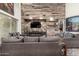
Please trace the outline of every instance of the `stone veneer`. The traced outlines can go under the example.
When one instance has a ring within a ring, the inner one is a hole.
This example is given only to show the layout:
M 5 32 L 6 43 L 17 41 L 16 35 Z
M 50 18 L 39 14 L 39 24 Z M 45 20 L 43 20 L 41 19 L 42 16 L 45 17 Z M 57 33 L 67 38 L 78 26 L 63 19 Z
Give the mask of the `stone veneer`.
M 41 10 L 43 10 L 46 9 L 45 12 L 43 11 L 41 12 L 41 11 L 36 10 L 36 9 L 39 9 L 37 8 L 35 9 L 33 8 L 33 11 L 32 11 L 32 9 L 30 5 L 22 4 L 22 33 L 25 30 L 25 28 L 24 28 L 27 23 L 27 25 L 30 26 L 28 25 L 28 22 L 25 22 L 24 19 L 28 19 L 28 16 L 27 15 L 28 13 L 31 13 L 29 15 L 34 14 L 34 16 L 36 16 L 37 18 L 39 18 L 39 15 L 43 15 L 45 13 L 46 17 L 45 18 L 47 17 L 47 19 L 46 20 L 49 20 L 48 17 L 51 17 L 47 15 L 50 15 L 51 12 L 53 17 L 54 17 L 54 19 L 63 20 L 65 18 L 65 4 L 64 3 L 52 3 L 53 4 L 47 7 L 50 7 L 50 8 L 47 8 L 47 9 L 44 7 L 45 5 L 43 4 L 44 6 L 43 6 L 44 8 L 41 8 Z M 47 31 L 50 29 L 50 31 L 58 26 L 52 26 L 50 27 L 50 26 L 48 26 L 48 30 Z M 48 23 L 47 22 L 44 22 L 43 24 L 50 24 L 51 22 Z M 33 11 L 35 10 L 35 13 L 38 13 L 39 12 L 39 14 L 34 14 L 34 12 Z M 49 13 L 48 11 L 53 10 Z M 35 4 L 35 5 L 39 5 L 39 4 Z M 25 9 L 25 8 L 28 8 L 28 9 Z M 29 12 L 26 12 L 26 11 L 29 11 Z M 25 7 L 23 8 L 23 6 Z M 33 6 L 34 4 L 32 5 Z M 57 30 L 58 30 L 58 27 Z M 48 4 L 49 5 L 49 4 Z M 47 6 L 47 5 L 46 5 Z M 45 12 L 46 12 L 46 13 Z M 33 16 L 33 15 L 32 15 Z M 26 29 L 27 30 L 27 29 Z

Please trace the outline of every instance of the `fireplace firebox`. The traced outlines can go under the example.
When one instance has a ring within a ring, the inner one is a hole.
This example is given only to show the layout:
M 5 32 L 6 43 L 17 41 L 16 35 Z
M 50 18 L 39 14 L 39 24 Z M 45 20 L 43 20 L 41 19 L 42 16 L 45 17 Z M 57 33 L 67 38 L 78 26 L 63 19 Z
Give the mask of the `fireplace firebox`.
M 34 22 L 31 22 L 30 27 L 33 28 L 41 28 L 41 23 L 36 21 L 32 21 Z

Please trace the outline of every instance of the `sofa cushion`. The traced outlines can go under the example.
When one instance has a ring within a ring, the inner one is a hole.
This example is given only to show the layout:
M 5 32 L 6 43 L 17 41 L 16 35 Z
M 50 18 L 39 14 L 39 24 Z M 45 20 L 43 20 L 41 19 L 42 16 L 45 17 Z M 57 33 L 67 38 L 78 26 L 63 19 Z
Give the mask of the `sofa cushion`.
M 2 42 L 1 38 L 0 41 L 0 47 L 2 43 Z
M 38 42 L 38 37 L 30 37 L 28 36 L 27 38 L 27 36 L 24 38 L 24 42 Z
M 15 42 L 22 42 L 22 39 L 19 39 L 15 37 L 8 37 L 0 39 L 3 40 L 1 41 L 5 43 L 9 43 L 12 42 L 10 43 Z
M 40 42 L 58 42 L 60 39 L 60 37 L 56 36 L 48 36 L 46 37 L 40 37 Z
M 64 38 L 68 38 L 66 39 L 70 38 L 73 38 L 73 34 L 71 33 L 64 33 Z

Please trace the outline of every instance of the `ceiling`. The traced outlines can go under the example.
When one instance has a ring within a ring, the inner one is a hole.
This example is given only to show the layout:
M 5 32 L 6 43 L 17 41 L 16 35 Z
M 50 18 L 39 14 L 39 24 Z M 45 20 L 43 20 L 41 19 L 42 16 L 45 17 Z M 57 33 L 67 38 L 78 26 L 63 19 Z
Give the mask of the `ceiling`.
M 38 18 L 43 17 L 41 18 L 48 19 L 50 17 L 58 18 L 59 19 L 63 19 L 65 15 L 65 4 L 63 3 L 22 3 L 22 8 L 21 6 L 22 14 L 22 18 L 24 19 L 28 19 L 29 17 Z

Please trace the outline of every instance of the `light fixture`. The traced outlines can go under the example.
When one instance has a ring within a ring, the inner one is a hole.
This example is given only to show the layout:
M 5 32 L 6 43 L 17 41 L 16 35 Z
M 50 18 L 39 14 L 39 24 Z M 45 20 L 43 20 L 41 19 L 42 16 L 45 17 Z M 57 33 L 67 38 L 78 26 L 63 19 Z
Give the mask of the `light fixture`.
M 53 17 L 50 17 L 50 21 L 55 21 Z
M 29 19 L 33 19 L 30 15 Z
M 43 19 L 43 17 L 40 17 L 40 19 Z

